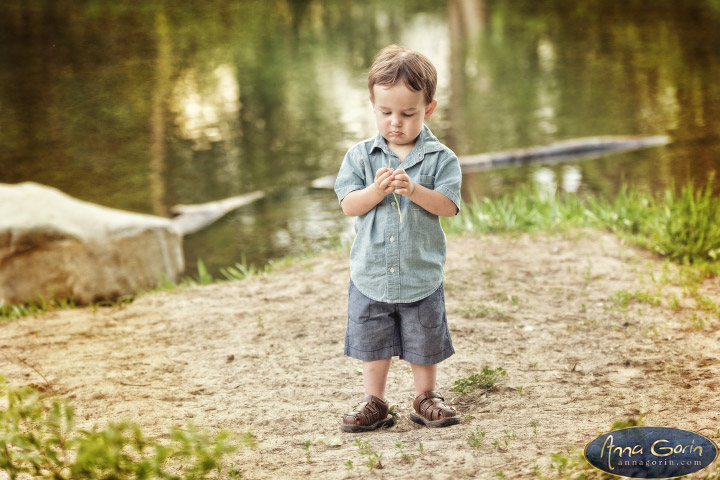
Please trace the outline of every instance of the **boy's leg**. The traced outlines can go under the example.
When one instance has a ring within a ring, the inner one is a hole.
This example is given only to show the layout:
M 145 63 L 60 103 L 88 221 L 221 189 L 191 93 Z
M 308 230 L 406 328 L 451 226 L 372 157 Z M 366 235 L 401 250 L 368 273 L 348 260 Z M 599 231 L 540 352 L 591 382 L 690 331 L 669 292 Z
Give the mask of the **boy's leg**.
M 388 358 L 375 361 L 363 361 L 363 376 L 365 392 L 366 395 L 372 395 L 381 399 L 385 399 L 385 392 L 386 382 L 392 358 Z
M 415 399 L 413 403 L 414 412 L 410 414 L 410 418 L 413 422 L 432 427 L 443 427 L 457 424 L 460 420 L 455 410 L 444 403 L 444 398 L 435 391 L 437 368 L 437 364 L 427 365 L 415 364 L 411 363 L 414 378 L 415 388 Z
M 384 400 L 385 386 L 392 358 L 378 360 L 363 362 L 363 375 L 365 390 L 365 395 L 362 402 L 357 406 L 355 411 L 344 415 L 341 430 L 347 432 L 357 432 L 370 431 L 382 427 L 389 427 L 395 424 L 395 418 L 389 414 L 389 404 Z
M 423 365 L 410 363 L 413 372 L 415 388 L 415 395 L 416 397 L 426 392 L 434 391 L 436 383 L 437 364 L 429 365 Z

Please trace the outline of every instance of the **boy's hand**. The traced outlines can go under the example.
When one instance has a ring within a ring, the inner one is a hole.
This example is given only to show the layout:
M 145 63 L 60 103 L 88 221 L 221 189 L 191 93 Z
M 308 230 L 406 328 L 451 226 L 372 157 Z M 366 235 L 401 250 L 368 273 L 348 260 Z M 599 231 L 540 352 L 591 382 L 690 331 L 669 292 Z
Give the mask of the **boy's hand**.
M 393 192 L 395 188 L 391 184 L 393 177 L 393 169 L 385 167 L 377 170 L 375 176 L 374 185 L 377 191 L 384 196 L 389 194 Z
M 393 178 L 390 184 L 394 189 L 395 193 L 409 197 L 414 193 L 415 188 L 415 184 L 405 172 L 403 169 L 399 169 L 394 172 Z

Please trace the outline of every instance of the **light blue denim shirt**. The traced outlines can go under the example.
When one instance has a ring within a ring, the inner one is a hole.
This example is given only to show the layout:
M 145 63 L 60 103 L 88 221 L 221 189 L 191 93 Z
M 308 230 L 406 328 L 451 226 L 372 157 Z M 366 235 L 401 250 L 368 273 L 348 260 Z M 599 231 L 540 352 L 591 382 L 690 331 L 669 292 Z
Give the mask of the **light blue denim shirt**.
M 355 220 L 356 235 L 350 254 L 351 280 L 361 293 L 374 300 L 389 303 L 407 303 L 420 300 L 432 294 L 442 284 L 446 250 L 446 239 L 438 216 L 430 213 L 404 196 L 397 195 L 402 215 L 401 223 L 394 197 L 390 193 L 375 207 Z M 352 191 L 363 189 L 374 182 L 375 172 L 382 167 L 403 168 L 414 182 L 442 193 L 460 209 L 461 169 L 456 155 L 433 135 L 428 127 L 424 126 L 413 149 L 402 162 L 389 148 L 381 134 L 357 144 L 348 151 L 342 163 L 335 184 L 335 191 L 340 201 Z

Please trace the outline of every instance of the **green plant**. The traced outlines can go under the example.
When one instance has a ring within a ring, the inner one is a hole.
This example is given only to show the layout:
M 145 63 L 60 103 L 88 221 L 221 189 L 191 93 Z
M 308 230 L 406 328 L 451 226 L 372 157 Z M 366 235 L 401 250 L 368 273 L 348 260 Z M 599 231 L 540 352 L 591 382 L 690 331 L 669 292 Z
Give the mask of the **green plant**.
M 393 404 L 392 406 L 391 404 L 388 410 L 389 415 L 391 415 L 396 422 L 399 416 L 399 414 L 397 410 L 398 409 L 398 405 L 397 404 Z
M 695 301 L 698 309 L 713 315 L 720 320 L 720 304 L 715 302 L 711 298 L 701 295 L 695 296 Z
M 233 466 L 232 468 L 228 469 L 227 473 L 228 477 L 233 478 L 242 478 L 243 476 L 242 472 Z
M 530 424 L 532 426 L 533 430 L 533 433 L 536 437 L 537 435 L 537 422 L 533 420 Z
M 203 260 L 199 259 L 197 262 L 197 270 L 198 274 L 197 281 L 200 285 L 207 285 L 213 283 L 214 280 L 212 276 L 208 271 L 206 266 Z
M 224 430 L 212 437 L 191 425 L 184 428 L 175 428 L 170 432 L 169 441 L 162 443 L 144 436 L 139 426 L 129 422 L 111 423 L 103 429 L 79 430 L 75 427 L 73 407 L 64 399 L 46 395 L 31 387 L 17 388 L 8 386 L 3 379 L 0 383 L 0 391 L 6 399 L 7 407 L 0 412 L 0 469 L 11 479 L 32 477 L 57 480 L 104 479 L 202 479 L 213 473 L 220 474 L 222 457 L 236 448 L 231 443 L 231 433 Z M 179 475 L 170 472 L 179 471 Z
M 454 386 L 450 390 L 461 393 L 470 393 L 477 389 L 482 389 L 488 391 L 490 391 L 494 389 L 502 377 L 506 376 L 506 371 L 501 367 L 497 367 L 495 370 L 485 366 L 481 373 L 474 374 L 469 377 L 459 379 L 454 382 Z
M 244 252 L 241 256 L 241 261 L 233 266 L 225 267 L 220 269 L 220 273 L 227 279 L 230 281 L 236 281 L 243 280 L 249 277 L 256 275 L 258 272 L 257 268 L 248 264 Z
M 366 457 L 366 461 L 365 466 L 370 470 L 383 468 L 381 461 L 383 453 L 379 453 L 372 448 L 370 444 L 369 440 L 355 439 L 354 445 L 358 447 L 359 454 Z
M 469 434 L 467 442 L 470 447 L 476 448 L 480 448 L 484 441 L 486 433 L 484 431 L 480 431 L 479 427 L 475 427 L 477 428 Z
M 680 300 L 678 296 L 677 295 L 673 294 L 670 301 L 670 308 L 674 311 L 679 311 L 681 308 Z
M 480 304 L 469 304 L 463 306 L 459 309 L 459 313 L 465 318 L 475 318 L 484 317 L 495 320 L 504 321 L 510 321 L 515 320 L 513 316 L 504 312 L 498 308 L 492 305 Z
M 504 436 L 502 440 L 494 440 L 492 443 L 493 447 L 500 450 L 506 450 L 509 446 L 510 440 L 516 439 L 516 433 L 509 433 L 508 430 L 504 430 Z
M 9 305 L 5 304 L 4 300 L 0 299 L 0 320 L 13 320 L 28 316 L 35 316 L 49 312 L 59 310 L 76 308 L 76 303 L 72 297 L 57 299 L 53 298 L 47 299 L 39 294 L 37 302 L 29 302 L 21 304 Z
M 308 439 L 304 444 L 303 448 L 305 451 L 305 455 L 306 461 L 308 464 L 312 463 L 311 453 L 310 450 L 311 443 Z
M 395 445 L 398 450 L 397 455 L 400 455 L 402 463 L 410 463 L 414 461 L 416 457 L 413 455 L 409 454 L 404 451 L 403 446 L 401 442 L 397 442 Z

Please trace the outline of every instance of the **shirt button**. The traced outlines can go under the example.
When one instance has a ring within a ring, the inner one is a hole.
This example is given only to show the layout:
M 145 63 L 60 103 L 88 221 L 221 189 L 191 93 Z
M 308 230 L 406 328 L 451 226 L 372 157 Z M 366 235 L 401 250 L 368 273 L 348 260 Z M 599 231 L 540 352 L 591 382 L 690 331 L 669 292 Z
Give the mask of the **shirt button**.
M 391 267 L 390 269 L 390 273 L 394 273 L 395 270 L 394 267 Z
M 393 202 L 395 201 L 391 202 L 391 206 L 395 206 L 395 202 Z
M 389 239 L 392 244 L 395 240 L 394 237 L 395 236 L 391 236 Z

